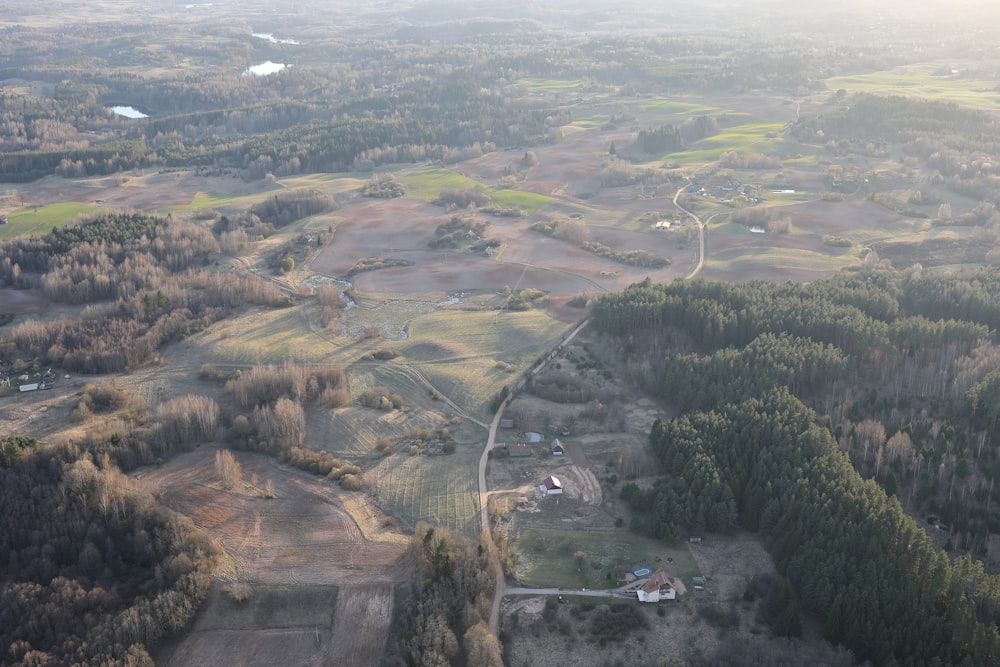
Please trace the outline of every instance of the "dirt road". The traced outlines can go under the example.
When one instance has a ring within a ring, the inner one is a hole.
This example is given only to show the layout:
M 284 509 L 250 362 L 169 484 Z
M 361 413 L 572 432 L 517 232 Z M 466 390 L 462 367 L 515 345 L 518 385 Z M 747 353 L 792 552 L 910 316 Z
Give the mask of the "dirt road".
M 543 360 L 514 384 L 506 398 L 502 401 L 491 422 L 487 441 L 479 461 L 478 472 L 478 482 L 482 532 L 483 538 L 492 552 L 496 570 L 495 574 L 497 583 L 489 623 L 490 631 L 497 637 L 499 628 L 500 603 L 505 594 L 505 583 L 503 571 L 495 551 L 495 546 L 490 533 L 488 509 L 488 491 L 486 481 L 486 469 L 490 451 L 495 443 L 496 434 L 501 417 L 511 401 L 530 378 L 538 373 L 570 342 L 588 325 L 590 319 L 584 319 L 546 355 Z

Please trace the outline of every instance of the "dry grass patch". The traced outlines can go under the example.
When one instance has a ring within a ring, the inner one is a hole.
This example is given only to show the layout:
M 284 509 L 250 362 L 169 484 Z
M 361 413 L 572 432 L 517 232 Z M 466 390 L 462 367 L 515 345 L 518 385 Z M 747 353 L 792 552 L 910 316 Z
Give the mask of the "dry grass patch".
M 476 477 L 476 468 L 480 450 L 470 447 L 461 449 L 456 454 L 441 456 L 410 456 L 406 454 L 396 454 L 384 459 L 365 475 L 381 505 L 411 526 L 423 521 L 471 536 L 479 534 L 478 483 Z

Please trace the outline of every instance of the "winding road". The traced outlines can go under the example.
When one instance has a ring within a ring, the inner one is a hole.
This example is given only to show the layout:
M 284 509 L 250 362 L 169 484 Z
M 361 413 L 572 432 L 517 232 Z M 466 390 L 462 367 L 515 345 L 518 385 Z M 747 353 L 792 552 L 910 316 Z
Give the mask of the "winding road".
M 699 234 L 699 250 L 698 261 L 695 267 L 686 277 L 686 279 L 691 279 L 697 276 L 703 267 L 705 262 L 705 251 L 706 247 L 705 238 L 705 224 L 696 214 L 680 205 L 678 200 L 680 195 L 691 185 L 690 181 L 687 185 L 677 190 L 673 198 L 673 203 L 676 208 L 682 212 L 688 215 L 695 221 L 698 226 Z

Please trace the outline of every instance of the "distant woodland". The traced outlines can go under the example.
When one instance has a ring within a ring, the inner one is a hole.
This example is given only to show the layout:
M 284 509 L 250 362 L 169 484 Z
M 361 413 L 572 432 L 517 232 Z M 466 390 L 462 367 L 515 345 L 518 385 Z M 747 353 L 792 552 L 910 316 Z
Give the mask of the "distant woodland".
M 680 418 L 655 423 L 649 440 L 666 473 L 648 490 L 626 483 L 621 495 L 634 510 L 633 528 L 669 541 L 704 531 L 727 532 L 738 526 L 759 532 L 794 591 L 776 613 L 781 634 L 799 635 L 802 612 L 821 619 L 827 639 L 850 648 L 857 658 L 881 664 L 992 664 L 1000 653 L 1000 576 L 983 571 L 987 537 L 1000 531 L 992 504 L 1000 501 L 1000 442 L 997 435 L 1000 348 L 995 341 L 1000 308 L 995 270 L 945 276 L 878 266 L 805 285 L 754 282 L 735 284 L 700 281 L 634 285 L 621 294 L 603 296 L 594 307 L 594 324 L 622 347 L 629 371 L 648 391 L 682 410 Z M 946 532 L 945 550 L 935 549 L 926 530 Z
M 494 150 L 557 140 L 573 113 L 511 95 L 508 85 L 523 79 L 586 79 L 624 94 L 744 93 L 751 91 L 800 95 L 823 90 L 822 79 L 842 73 L 892 68 L 914 44 L 926 48 L 929 39 L 912 25 L 894 35 L 890 26 L 880 26 L 880 45 L 895 39 L 898 56 L 891 48 L 875 53 L 839 33 L 856 29 L 831 19 L 804 44 L 796 32 L 784 33 L 776 24 L 766 35 L 743 30 L 737 40 L 723 30 L 623 35 L 598 30 L 572 39 L 552 38 L 539 23 L 547 18 L 526 6 L 509 7 L 510 17 L 468 20 L 457 7 L 431 5 L 406 12 L 411 26 L 370 26 L 368 34 L 355 34 L 331 17 L 314 16 L 291 30 L 309 35 L 298 44 L 277 44 L 253 37 L 245 20 L 230 26 L 176 19 L 167 40 L 155 23 L 88 24 L 87 29 L 44 30 L 23 25 L 5 27 L 0 45 L 0 79 L 31 81 L 46 88 L 43 95 L 5 95 L 0 106 L 0 180 L 29 181 L 50 174 L 73 176 L 112 174 L 139 167 L 198 168 L 205 173 L 229 173 L 252 179 L 317 171 L 368 170 L 382 164 L 431 160 L 454 162 Z M 950 163 L 957 153 L 996 157 L 996 145 L 976 141 L 982 121 L 972 112 L 935 123 L 922 122 L 935 111 L 918 108 L 882 116 L 890 134 L 900 131 L 930 137 L 914 149 L 928 154 L 943 151 L 941 162 Z M 836 115 L 821 120 L 805 119 L 794 130 L 811 141 L 817 129 L 827 132 L 823 143 L 892 141 L 878 128 Z M 637 141 L 641 153 L 671 152 L 714 132 L 705 117 L 698 122 L 642 130 Z M 277 75 L 261 77 L 242 74 L 250 63 L 268 58 L 293 65 Z M 740 17 L 702 7 L 701 24 L 740 24 Z M 138 120 L 115 116 L 110 106 L 128 104 L 149 116 Z M 968 38 L 956 46 L 935 33 L 933 43 L 973 51 L 988 47 Z M 314 28 L 332 20 L 327 34 Z M 591 18 L 601 26 L 600 12 Z

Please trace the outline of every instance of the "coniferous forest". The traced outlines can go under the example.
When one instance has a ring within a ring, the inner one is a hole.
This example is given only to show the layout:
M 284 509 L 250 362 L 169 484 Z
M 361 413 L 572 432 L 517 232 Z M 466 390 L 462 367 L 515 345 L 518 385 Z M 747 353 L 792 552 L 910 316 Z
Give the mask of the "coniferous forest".
M 995 435 L 997 374 L 986 360 L 996 356 L 997 273 L 980 271 L 948 277 L 912 271 L 904 275 L 884 266 L 809 284 L 681 282 L 658 285 L 646 282 L 600 299 L 594 309 L 594 324 L 622 345 L 627 364 L 652 393 L 683 411 L 679 417 L 655 423 L 649 440 L 666 473 L 650 490 L 627 484 L 621 494 L 635 512 L 633 528 L 671 541 L 697 531 L 727 532 L 739 526 L 759 533 L 793 590 L 777 613 L 780 633 L 799 635 L 801 613 L 820 619 L 827 639 L 850 648 L 857 658 L 880 664 L 994 664 L 1000 654 L 1000 577 L 984 572 L 987 537 L 998 530 L 990 510 L 1000 453 Z M 947 550 L 936 549 L 922 524 L 926 520 L 930 530 L 949 531 Z

